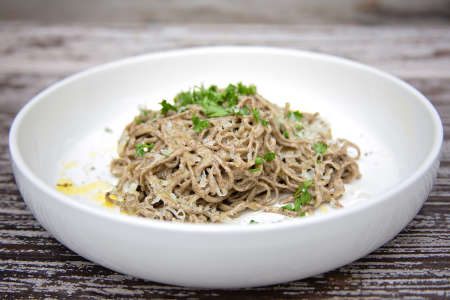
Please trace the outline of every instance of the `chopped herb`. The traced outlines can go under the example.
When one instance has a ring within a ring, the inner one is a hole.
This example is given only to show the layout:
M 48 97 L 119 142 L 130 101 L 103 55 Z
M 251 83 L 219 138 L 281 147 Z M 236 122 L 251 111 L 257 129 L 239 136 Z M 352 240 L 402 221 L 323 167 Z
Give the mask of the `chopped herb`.
M 140 124 L 144 122 L 142 119 L 137 119 L 136 122 L 138 124 Z
M 249 224 L 256 224 L 259 222 L 256 222 L 256 221 L 252 219 L 253 220 L 250 220 Z
M 154 145 L 153 143 L 149 144 L 141 143 L 143 144 L 137 144 L 135 145 L 136 151 L 136 156 L 143 156 L 145 152 L 149 152 L 153 149 Z
M 263 164 L 263 159 L 259 157 L 256 157 L 255 160 L 255 165 L 259 165 Z
M 142 108 L 140 108 L 140 111 L 142 115 L 147 116 L 148 116 L 148 114 L 152 111 Z
M 255 117 L 256 122 L 260 122 L 261 123 L 265 126 L 269 124 L 269 122 L 260 118 L 259 113 L 260 113 L 258 109 L 254 108 L 255 109 L 252 109 L 254 119 Z
M 306 214 L 306 212 L 303 212 L 299 215 L 302 217 L 304 217 Z
M 248 87 L 244 85 L 240 82 L 238 84 L 238 93 L 244 95 L 252 95 L 256 94 L 256 86 L 254 85 L 249 85 Z
M 232 114 L 230 110 L 220 105 L 213 102 L 204 101 L 201 104 L 203 108 L 203 112 L 209 117 L 222 117 L 227 116 Z
M 303 125 L 297 125 L 296 128 L 296 130 L 302 130 L 304 128 Z
M 192 118 L 193 126 L 193 128 L 197 133 L 205 129 L 210 127 L 209 121 L 207 120 L 199 120 L 201 119 L 197 116 L 195 114 Z
M 303 116 L 303 114 L 298 111 L 294 111 L 293 113 L 296 120 L 299 122 L 302 120 Z
M 189 91 L 181 92 L 174 98 L 174 102 L 179 106 L 178 112 L 183 111 L 183 107 L 193 104 L 200 104 L 203 108 L 203 112 L 209 117 L 221 117 L 233 114 L 248 115 L 249 113 L 248 109 L 244 108 L 240 110 L 235 107 L 239 101 L 239 95 L 248 95 L 256 93 L 256 87 L 252 85 L 246 86 L 239 82 L 237 85 L 229 84 L 224 90 L 220 91 L 215 85 L 211 85 L 208 89 L 203 86 L 195 87 Z M 166 112 L 172 108 L 167 107 L 164 112 Z
M 309 203 L 312 199 L 312 195 L 308 192 L 308 187 L 312 185 L 313 180 L 309 180 L 305 182 L 304 181 L 303 185 L 299 184 L 298 187 L 297 191 L 295 192 L 293 196 L 295 197 L 294 204 L 294 211 L 299 211 L 300 207 Z M 299 195 L 300 193 L 300 197 L 297 197 Z
M 293 119 L 299 122 L 300 122 L 303 117 L 303 114 L 301 112 L 297 111 L 288 111 L 287 114 L 287 118 L 289 119 Z
M 264 155 L 264 160 L 266 160 L 268 162 L 273 161 L 271 160 L 275 159 L 276 156 L 274 152 L 269 152 Z
M 282 132 L 283 136 L 287 139 L 289 139 L 290 135 L 289 137 L 289 132 L 288 131 L 283 129 Z
M 236 94 L 236 86 L 232 84 L 229 84 L 222 95 L 222 102 L 227 102 L 227 106 L 230 107 L 231 107 L 235 106 L 238 102 L 238 94 Z
M 162 106 L 161 113 L 165 115 L 166 114 L 167 114 L 169 110 L 174 110 L 172 111 L 178 112 L 178 108 L 175 106 L 169 103 L 165 100 L 164 100 L 158 104 L 161 104 Z
M 195 102 L 191 93 L 189 92 L 181 92 L 175 97 L 174 102 L 181 106 L 184 106 L 195 103 Z
M 282 209 L 287 210 L 294 211 L 294 207 L 293 209 L 292 204 L 287 204 L 289 205 L 282 206 Z
M 239 115 L 249 115 L 250 113 L 247 107 L 244 107 L 240 109 L 237 113 Z
M 256 168 L 250 169 L 249 168 L 249 172 L 253 173 L 256 172 L 260 171 L 261 169 L 261 167 Z
M 294 197 L 295 197 L 299 194 L 305 190 L 310 186 L 311 186 L 313 182 L 312 180 L 308 180 L 303 183 L 303 185 L 299 184 L 298 186 L 298 190 L 294 193 Z
M 112 129 L 108 127 L 106 127 L 104 128 L 105 132 L 110 133 L 112 133 Z
M 318 142 L 314 144 L 314 149 L 317 154 L 324 154 L 326 151 L 328 146 L 327 145 L 327 144 L 320 142 Z

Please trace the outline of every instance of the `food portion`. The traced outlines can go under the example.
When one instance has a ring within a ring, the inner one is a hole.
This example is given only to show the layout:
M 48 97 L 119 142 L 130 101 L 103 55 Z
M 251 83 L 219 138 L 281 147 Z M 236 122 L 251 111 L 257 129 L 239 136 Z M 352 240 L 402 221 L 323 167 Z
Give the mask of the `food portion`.
M 282 108 L 272 103 L 258 94 L 255 86 L 240 83 L 221 89 L 214 85 L 207 88 L 201 86 L 178 94 L 171 103 L 163 99 L 160 111 L 143 109 L 124 130 L 118 144 L 119 157 L 111 162 L 111 173 L 119 179 L 118 185 L 106 195 L 106 201 L 119 206 L 122 212 L 148 218 L 173 221 L 202 223 L 207 222 L 219 222 L 236 217 L 248 210 L 277 213 L 293 217 L 300 217 L 312 212 L 323 203 L 340 207 L 339 200 L 346 190 L 344 185 L 361 176 L 357 162 L 361 153 L 358 146 L 344 139 L 333 140 L 329 125 L 320 118 L 318 113 L 307 113 L 292 109 L 288 103 Z

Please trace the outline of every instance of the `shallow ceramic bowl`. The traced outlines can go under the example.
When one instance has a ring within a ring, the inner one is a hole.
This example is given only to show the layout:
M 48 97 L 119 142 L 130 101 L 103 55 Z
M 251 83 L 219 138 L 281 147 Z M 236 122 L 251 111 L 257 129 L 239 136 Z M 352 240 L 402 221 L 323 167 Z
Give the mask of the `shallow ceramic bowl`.
M 32 99 L 18 114 L 11 128 L 9 141 L 14 174 L 22 196 L 36 218 L 57 240 L 85 258 L 117 271 L 149 280 L 178 285 L 214 288 L 229 288 L 259 286 L 299 279 L 330 270 L 349 263 L 371 252 L 391 239 L 411 221 L 427 198 L 438 169 L 443 130 L 438 114 L 428 100 L 410 85 L 390 75 L 358 63 L 326 55 L 283 49 L 244 47 L 217 47 L 164 52 L 135 57 L 97 67 L 70 77 L 48 88 Z M 58 162 L 72 149 L 114 120 L 121 120 L 118 128 L 123 127 L 137 111 L 136 105 L 145 101 L 153 106 L 163 98 L 169 99 L 181 90 L 203 83 L 215 83 L 221 86 L 239 81 L 256 84 L 261 94 L 277 103 L 288 101 L 295 108 L 321 112 L 342 137 L 368 136 L 373 143 L 358 142 L 366 155 L 370 155 L 372 145 L 383 148 L 387 154 L 362 171 L 362 180 L 368 177 L 371 195 L 329 213 L 274 223 L 250 225 L 236 224 L 183 224 L 157 221 L 119 214 L 61 194 L 54 189 L 58 174 Z

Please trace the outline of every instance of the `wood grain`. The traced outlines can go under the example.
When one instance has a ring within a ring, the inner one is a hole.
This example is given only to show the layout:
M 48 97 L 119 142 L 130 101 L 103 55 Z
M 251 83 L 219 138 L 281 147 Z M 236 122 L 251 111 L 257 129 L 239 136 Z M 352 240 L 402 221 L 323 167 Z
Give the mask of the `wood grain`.
M 0 298 L 145 298 L 223 298 L 238 297 L 243 299 L 298 298 L 334 297 L 343 299 L 354 298 L 406 297 L 411 298 L 445 298 L 450 296 L 450 239 L 449 235 L 450 213 L 450 123 L 450 25 L 437 24 L 414 26 L 375 26 L 329 25 L 314 26 L 292 25 L 219 25 L 215 24 L 205 25 L 191 24 L 112 26 L 63 25 L 44 25 L 26 22 L 0 22 L 0 135 Z M 133 55 L 175 48 L 226 44 L 279 46 L 323 52 L 358 60 L 396 74 L 420 90 L 436 107 L 441 115 L 445 130 L 445 139 L 437 181 L 427 201 L 417 216 L 396 238 L 369 255 L 351 264 L 325 274 L 286 284 L 248 289 L 226 290 L 201 290 L 170 286 L 142 280 L 113 272 L 78 256 L 53 239 L 36 221 L 23 202 L 15 184 L 10 166 L 7 137 L 10 125 L 17 111 L 36 93 L 50 84 L 77 71 L 105 62 Z

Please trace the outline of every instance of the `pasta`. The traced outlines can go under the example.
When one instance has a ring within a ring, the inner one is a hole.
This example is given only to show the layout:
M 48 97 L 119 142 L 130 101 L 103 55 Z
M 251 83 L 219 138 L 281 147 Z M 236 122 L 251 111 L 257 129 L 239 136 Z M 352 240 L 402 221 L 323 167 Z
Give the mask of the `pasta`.
M 332 140 L 330 127 L 315 113 L 292 111 L 288 103 L 282 108 L 270 102 L 256 92 L 256 86 L 239 84 L 220 89 L 215 86 L 195 88 L 177 95 L 173 104 L 163 101 L 161 111 L 143 110 L 124 130 L 119 141 L 118 150 L 119 157 L 111 162 L 111 173 L 119 179 L 118 186 L 106 195 L 106 200 L 121 207 L 121 211 L 134 215 L 155 219 L 183 222 L 220 222 L 228 218 L 233 218 L 248 210 L 277 213 L 293 217 L 302 216 L 324 203 L 340 206 L 339 201 L 345 191 L 345 184 L 361 176 L 357 162 L 360 155 L 359 147 L 345 139 Z

